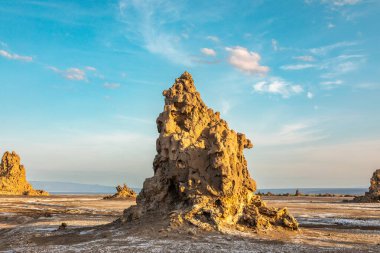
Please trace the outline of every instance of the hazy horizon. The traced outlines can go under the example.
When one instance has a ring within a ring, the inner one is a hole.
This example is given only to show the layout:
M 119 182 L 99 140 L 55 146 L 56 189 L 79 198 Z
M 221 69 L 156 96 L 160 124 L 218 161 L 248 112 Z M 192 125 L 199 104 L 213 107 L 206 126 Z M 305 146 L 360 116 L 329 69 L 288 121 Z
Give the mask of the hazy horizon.
M 16 0 L 0 2 L 0 20 L 3 25 L 0 29 L 0 104 L 2 120 L 0 126 L 0 153 L 14 150 L 20 155 L 30 181 L 53 181 L 108 185 L 112 186 L 125 183 L 132 187 L 141 187 L 144 179 L 153 175 L 152 165 L 158 135 L 155 122 L 164 105 L 162 93 L 186 70 L 192 74 L 197 88 L 207 106 L 219 111 L 232 129 L 244 133 L 254 143 L 254 148 L 245 152 L 251 177 L 255 179 L 259 188 L 368 188 L 373 171 L 380 168 L 380 85 L 379 14 L 380 2 L 370 0 L 238 1 L 135 1 L 30 1 Z

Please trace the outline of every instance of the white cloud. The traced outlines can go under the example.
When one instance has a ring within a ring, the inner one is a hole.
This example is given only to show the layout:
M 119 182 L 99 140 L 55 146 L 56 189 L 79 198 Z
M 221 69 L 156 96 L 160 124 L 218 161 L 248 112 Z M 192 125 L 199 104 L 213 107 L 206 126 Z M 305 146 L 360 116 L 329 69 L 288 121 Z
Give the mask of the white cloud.
M 118 83 L 113 83 L 105 82 L 103 86 L 108 89 L 116 89 L 120 87 L 121 85 Z
M 326 81 L 319 83 L 326 89 L 333 89 L 343 84 L 343 81 L 341 80 L 337 80 L 333 81 Z
M 22 61 L 29 62 L 33 61 L 33 58 L 30 56 L 24 56 L 16 54 L 14 54 L 4 50 L 0 50 L 0 56 L 1 56 L 8 59 L 13 60 L 17 60 Z
M 67 79 L 72 80 L 81 81 L 85 81 L 87 80 L 86 73 L 84 70 L 77 68 L 69 68 L 66 70 L 61 70 L 55 67 L 51 66 L 48 67 L 48 68 L 56 73 L 57 73 L 61 75 Z
M 309 62 L 315 61 L 314 57 L 309 55 L 305 55 L 303 56 L 299 56 L 293 57 L 294 59 L 302 61 Z
M 218 42 L 221 40 L 216 36 L 208 35 L 210 36 L 208 36 L 205 38 L 214 42 Z
M 315 67 L 315 65 L 311 64 L 297 64 L 295 65 L 289 65 L 281 66 L 281 69 L 286 70 L 299 70 Z
M 312 99 L 314 96 L 314 94 L 310 92 L 307 92 L 307 98 Z
M 202 48 L 201 51 L 204 55 L 211 56 L 216 56 L 216 54 L 215 50 L 208 48 Z
M 287 82 L 282 79 L 278 78 L 271 78 L 268 80 L 259 82 L 253 85 L 254 92 L 261 93 L 266 93 L 280 95 L 284 98 L 287 98 L 293 95 L 299 94 L 303 92 L 303 90 L 302 86 L 298 85 L 294 85 Z
M 260 63 L 261 58 L 259 54 L 255 52 L 250 51 L 246 48 L 238 46 L 234 47 L 227 47 L 226 50 L 231 53 L 230 54 L 228 59 L 229 63 L 238 69 L 244 72 L 251 74 L 257 74 L 262 75 L 266 74 L 269 70 L 270 69 L 266 66 L 261 66 Z

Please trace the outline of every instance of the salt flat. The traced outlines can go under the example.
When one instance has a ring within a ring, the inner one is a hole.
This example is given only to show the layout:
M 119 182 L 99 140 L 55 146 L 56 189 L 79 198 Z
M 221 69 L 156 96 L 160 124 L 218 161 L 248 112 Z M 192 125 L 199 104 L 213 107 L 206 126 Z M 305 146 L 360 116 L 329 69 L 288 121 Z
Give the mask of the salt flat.
M 348 198 L 332 197 L 281 197 L 273 196 L 264 198 L 270 206 L 287 206 L 301 224 L 300 232 L 272 232 L 256 234 L 248 234 L 229 230 L 227 234 L 217 233 L 208 233 L 196 230 L 182 231 L 176 232 L 157 228 L 154 225 L 131 229 L 126 225 L 107 225 L 121 216 L 124 209 L 134 204 L 134 200 L 103 200 L 101 195 L 54 195 L 47 197 L 12 197 L 8 196 L 0 197 L 0 252 L 380 252 L 380 204 L 346 203 L 341 201 Z M 64 222 L 69 226 L 64 230 L 57 230 L 59 225 Z

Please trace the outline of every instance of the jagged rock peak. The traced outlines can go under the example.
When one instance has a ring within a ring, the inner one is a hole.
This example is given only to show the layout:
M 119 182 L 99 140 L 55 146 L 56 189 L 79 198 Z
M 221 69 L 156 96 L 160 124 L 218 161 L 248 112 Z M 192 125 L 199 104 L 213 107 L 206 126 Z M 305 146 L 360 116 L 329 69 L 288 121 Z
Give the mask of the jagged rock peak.
M 26 174 L 24 166 L 20 164 L 20 156 L 14 152 L 10 152 L 6 151 L 2 157 L 0 165 L 0 195 L 48 195 L 48 193 L 41 190 L 37 190 L 33 189 L 31 185 L 27 182 L 26 178 Z
M 244 149 L 253 147 L 251 141 L 242 134 L 229 129 L 227 122 L 220 118 L 220 114 L 207 107 L 196 90 L 193 79 L 189 73 L 185 71 L 175 82 L 170 89 L 164 91 L 165 101 L 164 111 L 159 115 L 156 121 L 159 134 L 156 144 L 157 155 L 155 156 L 153 164 L 154 176 L 145 180 L 142 190 L 137 198 L 137 205 L 125 210 L 125 220 L 129 221 L 142 218 L 146 215 L 157 215 L 161 217 L 170 217 L 171 224 L 191 224 L 206 230 L 220 230 L 228 226 L 250 227 L 261 230 L 276 227 L 285 227 L 291 229 L 298 229 L 298 224 L 286 209 L 269 208 L 261 201 L 260 197 L 255 195 L 256 185 L 255 181 L 250 177 L 243 151 Z

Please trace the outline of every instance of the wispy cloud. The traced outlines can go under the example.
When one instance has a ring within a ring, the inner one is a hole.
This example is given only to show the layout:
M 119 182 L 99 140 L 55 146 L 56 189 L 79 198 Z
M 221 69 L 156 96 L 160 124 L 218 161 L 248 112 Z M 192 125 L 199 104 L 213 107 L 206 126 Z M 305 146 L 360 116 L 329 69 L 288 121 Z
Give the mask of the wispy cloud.
M 307 98 L 311 99 L 315 96 L 314 95 L 312 92 L 307 92 Z
M 219 37 L 210 35 L 206 37 L 206 39 L 214 42 L 220 42 L 220 41 Z
M 302 55 L 304 56 L 299 56 L 293 57 L 294 59 L 307 62 L 311 62 L 315 61 L 315 58 L 313 56 L 309 55 Z
M 343 81 L 341 80 L 335 80 L 333 81 L 325 81 L 320 83 L 323 87 L 325 89 L 333 89 L 343 84 Z
M 352 46 L 357 45 L 357 42 L 345 41 L 341 42 L 336 43 L 321 47 L 315 48 L 313 48 L 309 50 L 312 54 L 319 55 L 325 55 L 329 53 L 331 51 L 340 48 L 344 47 L 348 47 Z
M 363 83 L 359 83 L 354 85 L 354 88 L 361 89 L 371 90 L 375 90 L 380 89 L 380 83 L 370 82 L 365 82 Z
M 54 72 L 59 74 L 65 78 L 69 80 L 81 81 L 85 81 L 87 80 L 86 73 L 84 70 L 77 68 L 69 68 L 65 70 L 61 70 L 55 67 L 51 66 L 47 67 Z
M 8 59 L 13 60 L 17 60 L 22 61 L 29 62 L 33 61 L 33 58 L 30 56 L 26 56 L 20 55 L 3 50 L 0 50 L 0 56 L 1 56 Z
M 232 107 L 230 102 L 226 100 L 222 100 L 222 106 L 221 110 L 222 114 L 228 114 L 228 113 Z
M 266 93 L 271 94 L 280 95 L 284 98 L 287 98 L 293 95 L 299 94 L 303 92 L 304 91 L 302 87 L 303 86 L 292 84 L 280 78 L 275 78 L 273 77 L 268 80 L 259 82 L 253 85 L 253 88 L 254 92 L 261 93 Z
M 231 65 L 240 70 L 247 73 L 252 74 L 257 74 L 262 75 L 266 74 L 269 70 L 269 67 L 265 66 L 261 66 L 260 63 L 261 58 L 259 54 L 255 52 L 250 51 L 246 48 L 238 46 L 234 46 L 236 47 L 226 47 L 226 51 L 230 52 L 229 56 L 228 61 Z
M 347 56 L 342 57 L 338 55 L 338 57 L 325 61 L 320 67 L 320 69 L 324 70 L 328 70 L 328 72 L 322 74 L 321 77 L 324 78 L 336 78 L 342 75 L 355 71 L 366 61 L 365 57 L 358 59 L 352 60 L 348 60 Z
M 278 41 L 274 39 L 271 40 L 273 50 L 276 51 L 278 51 L 279 47 L 278 45 Z
M 147 119 L 143 118 L 132 117 L 130 116 L 122 115 L 118 114 L 120 115 L 115 115 L 115 118 L 123 121 L 133 121 L 139 123 L 140 123 L 151 125 L 155 125 L 154 120 Z
M 337 6 L 338 6 L 355 5 L 361 2 L 361 0 L 324 0 L 320 1 L 323 3 L 330 4 Z
M 211 56 L 216 56 L 216 51 L 212 49 L 208 48 L 202 48 L 201 51 L 204 55 Z
M 328 23 L 327 26 L 328 29 L 332 29 L 335 28 L 335 25 L 331 23 Z
M 85 69 L 89 71 L 95 71 L 98 70 L 94 67 L 90 66 L 86 66 Z
M 256 145 L 271 146 L 288 145 L 292 145 L 310 142 L 315 142 L 326 138 L 326 135 L 322 134 L 322 131 L 316 125 L 311 122 L 298 122 L 296 123 L 287 124 L 282 126 L 277 130 L 270 133 L 267 132 L 256 135 Z
M 286 70 L 301 70 L 315 67 L 315 65 L 311 64 L 296 64 L 294 65 L 287 65 L 281 66 L 281 69 Z
M 181 20 L 182 16 L 180 14 L 181 10 L 179 2 L 173 3 L 166 1 L 151 1 L 147 0 L 135 1 L 121 0 L 119 3 L 120 16 L 121 20 L 126 26 L 126 30 L 128 39 L 135 39 L 136 44 L 142 44 L 144 48 L 150 52 L 161 56 L 174 63 L 187 66 L 191 65 L 190 57 L 183 48 L 181 44 L 182 35 L 172 32 L 168 26 Z
M 120 88 L 121 85 L 118 83 L 111 83 L 107 82 L 103 84 L 104 87 L 108 89 L 116 89 Z

